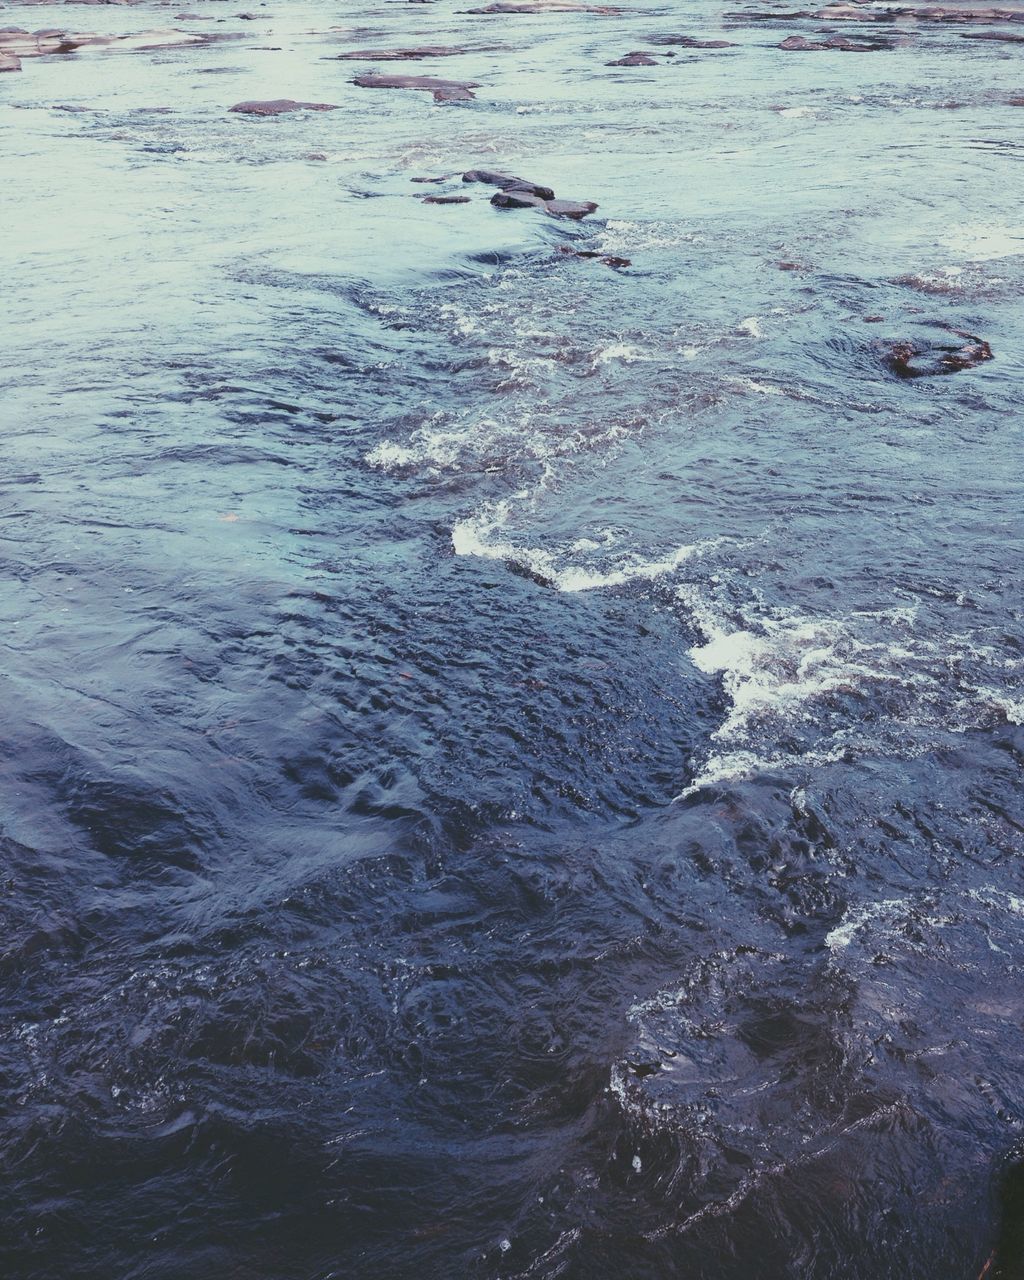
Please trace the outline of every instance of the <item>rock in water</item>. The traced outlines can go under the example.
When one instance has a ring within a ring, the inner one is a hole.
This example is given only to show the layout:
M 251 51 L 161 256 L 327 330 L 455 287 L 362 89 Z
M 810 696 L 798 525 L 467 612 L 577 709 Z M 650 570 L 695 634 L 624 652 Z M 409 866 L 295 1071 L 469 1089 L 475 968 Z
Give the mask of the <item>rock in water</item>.
M 277 100 L 240 102 L 228 109 L 232 112 L 264 116 L 276 115 L 297 110 L 331 111 L 339 108 L 333 104 L 302 102 L 286 99 Z
M 500 208 L 546 208 L 546 201 L 542 198 L 525 191 L 509 191 L 503 190 L 495 193 L 491 199 L 491 204 Z
M 642 51 L 629 53 L 621 58 L 607 63 L 606 66 L 653 66 L 657 65 L 655 59 Z
M 424 76 L 395 75 L 379 73 L 368 73 L 354 77 L 353 83 L 361 87 L 422 90 L 431 92 L 436 102 L 472 100 L 474 97 L 473 88 L 480 87 L 478 82 L 459 82 Z
M 555 192 L 549 187 L 535 183 L 518 177 L 480 169 L 465 171 L 461 178 L 465 182 L 478 182 L 499 187 L 505 191 L 526 192 L 544 199 L 553 199 Z
M 994 358 L 989 342 L 961 330 L 949 330 L 952 334 L 964 340 L 959 343 L 930 342 L 922 340 L 902 340 L 882 344 L 884 364 L 897 376 L 906 379 L 949 374 L 974 367 Z
M 563 199 L 554 199 L 546 202 L 547 211 L 552 214 L 578 220 L 594 212 L 598 207 L 597 203 L 589 201 L 579 201 Z

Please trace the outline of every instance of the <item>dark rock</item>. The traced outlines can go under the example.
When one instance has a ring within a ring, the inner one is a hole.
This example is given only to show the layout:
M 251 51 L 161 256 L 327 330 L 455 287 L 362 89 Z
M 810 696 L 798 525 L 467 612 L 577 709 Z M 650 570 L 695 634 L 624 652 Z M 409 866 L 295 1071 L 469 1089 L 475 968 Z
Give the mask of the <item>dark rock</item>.
M 580 3 L 575 0 L 496 0 L 496 2 L 484 7 L 465 10 L 470 14 L 532 14 L 555 13 L 594 13 L 604 15 L 614 15 L 620 13 L 620 9 L 610 6 Z
M 436 177 L 428 177 L 422 176 L 410 178 L 410 181 L 418 184 L 434 184 L 444 182 L 448 180 L 448 175 Z
M 545 202 L 547 211 L 553 215 L 568 217 L 577 221 L 593 212 L 599 207 L 595 202 L 587 201 L 578 201 L 562 199 L 553 199 Z
M 701 40 L 686 36 L 671 36 L 654 37 L 648 42 L 657 45 L 669 45 L 687 48 L 708 49 L 714 49 L 730 47 L 736 47 L 734 42 L 723 40 Z
M 491 199 L 491 204 L 500 208 L 545 208 L 547 203 L 544 199 L 525 191 L 509 191 L 503 190 L 495 193 Z
M 504 190 L 509 191 L 527 192 L 543 199 L 554 199 L 554 191 L 549 187 L 514 176 L 481 169 L 473 169 L 465 172 L 462 176 L 463 182 L 478 182 L 499 187 Z
M 474 96 L 471 90 L 479 86 L 478 82 L 459 82 L 424 76 L 414 76 L 368 73 L 354 77 L 353 83 L 361 87 L 370 88 L 421 90 L 431 92 L 436 102 L 472 100 Z
M 1024 43 L 1024 34 L 1009 32 L 973 32 L 969 33 L 961 33 L 961 38 L 977 40 L 986 40 Z
M 799 35 L 795 35 L 785 38 L 778 47 L 785 50 L 796 51 L 834 50 L 843 51 L 875 51 L 890 47 L 882 42 L 859 43 L 842 36 L 831 36 L 823 41 L 811 41 Z
M 348 51 L 334 56 L 332 60 L 394 61 L 415 60 L 462 55 L 467 51 L 461 48 L 437 46 L 424 46 L 419 48 L 401 49 L 377 49 Z
M 655 66 L 657 64 L 654 58 L 647 54 L 642 52 L 632 52 L 619 59 L 606 63 L 607 66 Z
M 613 268 L 624 268 L 632 265 L 630 260 L 623 257 L 602 254 L 600 251 L 575 249 L 569 246 L 559 246 L 559 252 L 567 255 L 585 259 L 597 259 L 603 264 Z
M 905 379 L 949 374 L 974 367 L 993 358 L 991 347 L 986 341 L 959 329 L 949 331 L 962 342 L 932 342 L 911 339 L 881 343 L 883 363 L 897 376 Z
M 297 110 L 330 111 L 338 109 L 337 105 L 331 104 L 302 102 L 286 99 L 264 101 L 247 101 L 235 104 L 228 110 L 232 112 L 264 116 L 276 115 Z

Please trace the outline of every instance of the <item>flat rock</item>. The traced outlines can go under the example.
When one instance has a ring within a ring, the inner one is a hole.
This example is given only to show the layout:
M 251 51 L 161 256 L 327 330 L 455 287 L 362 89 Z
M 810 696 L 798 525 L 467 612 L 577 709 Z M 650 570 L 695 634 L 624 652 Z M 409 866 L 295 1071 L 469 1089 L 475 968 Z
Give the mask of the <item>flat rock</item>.
M 503 190 L 495 193 L 491 199 L 491 204 L 499 208 L 546 208 L 546 201 L 542 198 L 525 191 L 509 191 Z
M 466 49 L 440 46 L 423 46 L 423 47 L 404 49 L 374 49 L 349 51 L 333 56 L 332 60 L 393 61 L 415 60 L 462 55 L 466 53 Z
M 539 208 L 553 216 L 564 217 L 578 220 L 595 211 L 598 206 L 595 202 L 560 199 L 544 199 L 524 190 L 500 190 L 491 197 L 491 204 L 497 207 L 509 209 L 526 208 Z
M 482 169 L 474 169 L 465 172 L 462 176 L 463 182 L 478 182 L 498 187 L 506 191 L 525 192 L 546 199 L 553 199 L 555 193 L 550 187 L 515 176 Z
M 470 197 L 463 195 L 429 195 L 422 198 L 422 203 L 446 205 L 470 203 Z
M 331 111 L 339 108 L 334 104 L 302 102 L 288 99 L 279 99 L 264 101 L 246 101 L 238 103 L 228 109 L 232 112 L 264 116 L 278 115 L 289 112 L 302 110 L 321 111 Z
M 73 52 L 90 47 L 105 47 L 129 50 L 142 50 L 208 43 L 212 37 L 172 29 L 152 30 L 121 36 L 113 36 L 85 33 L 72 33 L 57 29 L 45 29 L 31 33 L 19 28 L 0 30 L 0 52 L 12 54 L 18 57 L 31 57 Z
M 21 62 L 19 57 L 10 53 L 0 53 L 0 72 L 13 71 L 21 71 Z
M 736 47 L 735 43 L 725 40 L 703 40 L 688 36 L 680 36 L 670 35 L 668 36 L 652 37 L 648 43 L 660 46 L 676 46 L 685 48 L 706 49 L 715 49 L 731 47 Z
M 563 199 L 553 199 L 545 202 L 547 210 L 551 214 L 578 220 L 594 212 L 598 207 L 597 203 L 590 201 L 579 201 Z
M 609 6 L 574 2 L 576 0 L 496 0 L 496 2 L 483 7 L 466 10 L 468 14 L 524 14 L 565 13 L 594 13 L 604 15 L 614 15 L 620 13 L 620 9 Z
M 636 51 L 623 56 L 623 57 L 605 64 L 608 66 L 621 66 L 625 67 L 636 66 L 653 66 L 658 65 L 655 59 L 648 54 L 641 51 Z
M 782 41 L 778 47 L 783 50 L 794 51 L 808 51 L 831 50 L 861 52 L 881 50 L 890 47 L 884 43 L 876 42 L 859 43 L 843 36 L 832 36 L 823 41 L 812 41 L 798 35 L 793 35 Z
M 361 87 L 369 88 L 421 90 L 431 92 L 436 102 L 472 100 L 474 97 L 473 88 L 480 87 L 478 82 L 466 82 L 450 81 L 427 76 L 394 75 L 377 73 L 366 73 L 355 77 L 353 83 Z

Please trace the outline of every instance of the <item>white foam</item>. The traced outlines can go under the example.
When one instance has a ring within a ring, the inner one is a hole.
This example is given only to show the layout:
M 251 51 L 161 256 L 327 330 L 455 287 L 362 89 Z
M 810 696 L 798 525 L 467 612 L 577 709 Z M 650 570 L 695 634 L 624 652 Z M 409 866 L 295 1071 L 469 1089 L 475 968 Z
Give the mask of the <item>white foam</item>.
M 736 328 L 736 332 L 741 335 L 751 337 L 757 339 L 763 338 L 764 335 L 761 318 L 756 316 L 751 316 L 739 322 Z
M 846 949 L 855 939 L 857 932 L 866 925 L 876 920 L 888 923 L 903 912 L 908 904 L 906 899 L 887 899 L 876 903 L 863 906 L 845 912 L 840 924 L 830 931 L 825 938 L 826 946 L 834 953 Z

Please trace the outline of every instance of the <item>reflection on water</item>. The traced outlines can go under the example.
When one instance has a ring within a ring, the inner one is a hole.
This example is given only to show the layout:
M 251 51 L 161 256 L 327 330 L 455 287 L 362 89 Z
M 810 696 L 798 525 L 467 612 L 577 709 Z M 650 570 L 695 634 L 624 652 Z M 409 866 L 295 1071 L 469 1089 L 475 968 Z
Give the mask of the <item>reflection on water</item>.
M 1018 1237 L 1024 942 L 1020 417 L 1024 244 L 1019 187 L 1021 64 L 1015 35 L 1024 9 L 945 19 L 844 5 L 799 18 L 783 5 L 470 13 L 464 4 L 294 3 L 237 15 L 210 0 L 192 18 L 150 0 L 130 7 L 9 4 L 8 25 L 76 33 L 77 50 L 36 55 L 21 35 L 0 39 L 22 67 L 0 76 L 4 288 L 3 899 L 4 1274 L 20 1277 L 722 1277 L 1012 1276 L 1023 1266 Z M 493 186 L 461 181 L 470 167 L 507 171 L 599 208 L 582 221 L 492 207 Z M 353 84 L 372 72 L 476 83 L 472 101 Z M 966 340 L 988 343 L 993 357 L 901 378 L 903 351 L 924 367 Z M 334 107 L 253 117 L 231 106 L 279 98 Z M 111 37 L 173 29 L 178 35 L 81 46 L 80 33 Z M 427 52 L 415 59 L 338 56 L 373 49 Z

